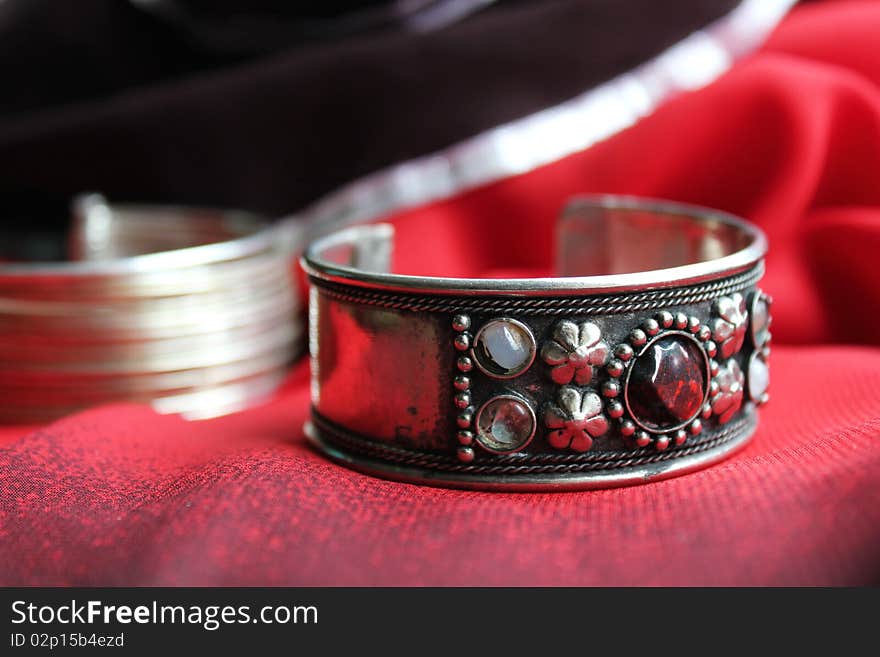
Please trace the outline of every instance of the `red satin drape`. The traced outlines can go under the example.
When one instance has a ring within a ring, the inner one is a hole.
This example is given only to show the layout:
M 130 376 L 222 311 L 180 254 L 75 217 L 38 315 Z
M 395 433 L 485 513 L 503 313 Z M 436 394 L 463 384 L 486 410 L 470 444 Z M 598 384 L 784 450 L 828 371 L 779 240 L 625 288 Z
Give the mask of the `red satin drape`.
M 680 478 L 635 488 L 564 494 L 493 494 L 427 488 L 372 479 L 329 463 L 305 447 L 301 429 L 308 407 L 307 363 L 299 363 L 281 394 L 267 406 L 218 420 L 190 423 L 130 404 L 95 409 L 41 428 L 3 430 L 0 452 L 0 584 L 393 585 L 705 585 L 859 584 L 880 582 L 880 44 L 880 2 L 839 1 L 799 6 L 764 47 L 714 84 L 674 100 L 630 130 L 564 161 L 392 218 L 398 228 L 397 263 L 412 272 L 503 275 L 516 261 L 518 274 L 548 270 L 552 251 L 551 224 L 568 196 L 581 192 L 631 193 L 703 204 L 749 217 L 766 231 L 771 245 L 763 287 L 775 297 L 771 399 L 751 446 L 720 465 Z

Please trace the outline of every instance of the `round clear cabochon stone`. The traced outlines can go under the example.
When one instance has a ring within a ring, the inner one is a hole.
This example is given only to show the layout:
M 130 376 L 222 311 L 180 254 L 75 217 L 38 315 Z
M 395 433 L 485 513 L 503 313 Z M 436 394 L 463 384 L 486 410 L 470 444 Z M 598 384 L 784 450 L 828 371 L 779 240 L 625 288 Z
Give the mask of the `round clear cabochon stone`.
M 535 340 L 530 330 L 519 322 L 509 319 L 497 319 L 489 322 L 479 331 L 474 342 L 473 355 L 480 368 L 491 376 L 505 378 L 515 376 L 526 370 L 534 360 L 536 349 Z
M 478 433 L 477 440 L 487 449 L 494 452 L 512 452 L 522 448 L 529 442 L 534 434 L 536 427 L 535 415 L 525 402 L 512 396 L 499 396 L 491 399 L 479 411 L 476 423 Z
M 766 299 L 759 294 L 757 294 L 752 305 L 751 316 L 751 329 L 753 341 L 756 347 L 763 346 L 767 339 L 769 331 L 770 321 L 770 314 L 769 305 Z
M 756 352 L 751 356 L 748 367 L 748 389 L 750 398 L 756 402 L 760 402 L 767 391 L 769 387 L 769 369 L 766 360 L 762 357 L 760 353 Z

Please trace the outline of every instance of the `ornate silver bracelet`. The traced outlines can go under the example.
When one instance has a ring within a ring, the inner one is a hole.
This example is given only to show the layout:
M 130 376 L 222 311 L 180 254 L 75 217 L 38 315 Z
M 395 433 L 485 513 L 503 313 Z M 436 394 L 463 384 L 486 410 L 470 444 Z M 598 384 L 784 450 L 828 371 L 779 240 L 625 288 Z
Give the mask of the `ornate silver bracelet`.
M 393 229 L 383 224 L 350 228 L 315 241 L 302 259 L 311 280 L 310 335 L 313 410 L 306 430 L 313 444 L 333 459 L 364 472 L 403 481 L 468 488 L 518 490 L 582 489 L 642 483 L 687 472 L 720 460 L 747 442 L 757 426 L 757 407 L 767 402 L 771 299 L 755 286 L 762 275 L 767 240 L 757 227 L 723 212 L 687 205 L 634 198 L 604 196 L 575 199 L 558 223 L 558 278 L 480 279 L 422 277 L 389 272 Z

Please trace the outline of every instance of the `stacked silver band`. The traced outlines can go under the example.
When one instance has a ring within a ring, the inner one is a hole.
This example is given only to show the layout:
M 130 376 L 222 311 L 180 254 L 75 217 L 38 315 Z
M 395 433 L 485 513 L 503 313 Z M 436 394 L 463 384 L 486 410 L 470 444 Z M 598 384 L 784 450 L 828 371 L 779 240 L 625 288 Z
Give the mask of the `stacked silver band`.
M 6 262 L 0 266 L 0 422 L 29 423 L 55 418 L 82 408 L 115 401 L 148 402 L 162 413 L 179 413 L 188 418 L 210 417 L 239 410 L 266 398 L 275 389 L 302 342 L 303 329 L 292 275 L 289 245 L 263 220 L 247 213 L 157 206 L 111 206 L 98 196 L 79 200 L 68 245 L 71 261 L 52 263 Z
M 392 229 L 381 225 L 349 229 L 314 242 L 303 259 L 313 285 L 310 308 L 313 413 L 307 431 L 314 444 L 333 459 L 366 472 L 405 481 L 473 488 L 523 490 L 587 488 L 638 483 L 682 473 L 719 460 L 744 444 L 756 428 L 758 407 L 767 401 L 770 300 L 756 285 L 763 273 L 765 238 L 757 228 L 725 213 L 691 206 L 622 197 L 595 197 L 575 201 L 559 222 L 558 277 L 535 279 L 477 279 L 424 277 L 390 273 Z

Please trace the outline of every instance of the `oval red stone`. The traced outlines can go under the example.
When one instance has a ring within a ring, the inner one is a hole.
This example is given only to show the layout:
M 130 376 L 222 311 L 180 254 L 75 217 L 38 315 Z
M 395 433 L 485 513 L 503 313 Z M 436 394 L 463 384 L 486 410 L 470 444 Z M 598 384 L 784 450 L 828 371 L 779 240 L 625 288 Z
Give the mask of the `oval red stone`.
M 701 409 L 707 388 L 707 356 L 699 344 L 692 338 L 681 335 L 667 335 L 655 339 L 632 364 L 625 393 L 628 406 L 634 420 L 648 430 L 657 431 L 667 431 L 680 426 L 696 416 Z

